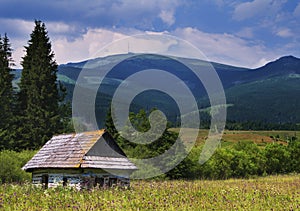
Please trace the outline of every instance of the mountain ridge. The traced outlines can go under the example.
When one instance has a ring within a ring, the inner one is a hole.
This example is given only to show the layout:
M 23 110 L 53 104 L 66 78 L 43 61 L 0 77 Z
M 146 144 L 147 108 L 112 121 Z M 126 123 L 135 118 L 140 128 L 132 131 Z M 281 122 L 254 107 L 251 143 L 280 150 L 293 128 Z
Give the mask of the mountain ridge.
M 225 92 L 227 104 L 230 105 L 227 109 L 227 116 L 228 122 L 237 122 L 241 123 L 252 122 L 256 122 L 260 124 L 283 124 L 300 125 L 300 59 L 293 56 L 283 56 L 258 68 L 253 69 L 228 65 L 214 62 L 210 63 L 215 69 L 223 85 Z M 207 114 L 209 110 L 210 104 L 203 86 L 199 84 L 199 80 L 179 67 L 177 63 L 163 59 L 159 57 L 143 55 L 137 55 L 131 54 L 114 55 L 80 62 L 72 62 L 58 66 L 58 71 L 59 79 L 64 83 L 68 90 L 68 100 L 72 100 L 72 95 L 75 83 L 84 65 L 88 66 L 86 78 L 88 86 L 83 88 L 87 93 L 89 89 L 97 88 L 99 95 L 96 100 L 96 112 L 100 127 L 104 126 L 104 120 L 115 90 L 125 78 L 138 71 L 152 67 L 159 69 L 166 68 L 170 73 L 179 77 L 190 89 L 197 100 L 200 114 L 205 117 L 204 122 L 208 119 Z M 150 107 L 157 107 L 167 114 L 168 119 L 175 124 L 178 118 L 178 109 L 172 100 L 160 93 L 153 92 L 148 95 L 144 94 L 139 95 L 134 101 L 132 107 L 133 111 L 137 111 L 142 108 L 152 109 Z M 126 65 L 121 64 L 114 66 L 113 70 L 108 74 L 104 84 L 100 87 L 94 87 L 92 80 L 98 72 L 110 67 L 120 59 L 127 61 Z M 180 58 L 190 65 L 195 67 L 203 65 L 207 65 L 207 62 L 195 59 L 184 58 Z
M 256 68 L 244 67 L 236 66 L 229 64 L 212 61 L 208 61 L 200 60 L 203 62 L 211 63 L 214 66 L 225 66 L 231 68 L 236 68 L 248 70 L 257 70 L 275 63 L 281 62 L 279 63 L 286 63 L 292 61 L 297 61 L 297 63 L 300 63 L 300 58 L 296 57 L 292 55 L 286 55 L 280 57 L 261 66 Z M 103 60 L 109 60 L 112 58 L 119 57 L 124 57 L 138 55 L 140 54 L 130 53 L 126 53 L 128 54 L 121 54 L 109 55 L 107 56 L 94 58 L 76 62 L 70 62 L 62 64 L 59 64 L 59 66 L 70 66 L 82 68 L 87 63 L 92 61 Z M 189 60 L 196 60 L 200 61 L 199 59 L 190 58 L 182 57 L 168 56 L 171 58 L 177 58 Z

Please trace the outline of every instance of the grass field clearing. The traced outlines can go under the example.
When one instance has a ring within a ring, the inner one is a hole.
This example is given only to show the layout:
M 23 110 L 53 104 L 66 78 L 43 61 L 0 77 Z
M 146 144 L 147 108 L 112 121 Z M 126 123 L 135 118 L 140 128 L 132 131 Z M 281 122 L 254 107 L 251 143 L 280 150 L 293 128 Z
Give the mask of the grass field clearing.
M 292 175 L 290 176 L 273 176 L 247 180 L 237 179 L 210 181 L 206 180 L 186 181 L 181 180 L 167 181 L 133 181 L 131 188 L 127 190 L 115 189 L 84 191 L 78 191 L 61 188 L 44 190 L 40 188 L 35 188 L 28 184 L 22 185 L 15 185 L 9 184 L 0 186 L 0 209 L 5 210 L 300 210 L 300 179 L 299 175 Z

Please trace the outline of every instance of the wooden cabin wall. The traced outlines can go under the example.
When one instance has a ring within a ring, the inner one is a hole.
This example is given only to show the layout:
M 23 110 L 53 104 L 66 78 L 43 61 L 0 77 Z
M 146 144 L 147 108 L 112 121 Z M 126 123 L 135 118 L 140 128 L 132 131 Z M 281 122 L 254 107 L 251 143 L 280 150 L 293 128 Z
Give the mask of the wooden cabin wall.
M 83 189 L 102 188 L 114 186 L 128 187 L 130 186 L 130 182 L 128 178 L 122 178 L 106 173 L 96 173 L 91 174 L 83 173 L 77 173 L 73 174 L 67 173 L 52 173 L 43 172 L 41 173 L 32 173 L 32 183 L 35 185 L 40 186 L 44 188 L 54 188 L 60 186 L 67 186 L 76 188 L 78 190 Z M 44 180 L 47 179 L 47 181 Z

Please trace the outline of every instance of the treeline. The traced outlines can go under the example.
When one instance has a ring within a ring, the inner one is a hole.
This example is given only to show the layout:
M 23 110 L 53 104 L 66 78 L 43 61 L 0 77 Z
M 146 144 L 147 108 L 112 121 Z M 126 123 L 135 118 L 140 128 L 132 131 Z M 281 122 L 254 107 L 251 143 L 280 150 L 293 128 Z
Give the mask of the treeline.
M 295 131 L 300 130 L 300 124 L 292 123 L 277 123 L 258 121 L 248 121 L 240 122 L 227 120 L 226 125 L 226 129 L 231 130 L 291 130 Z
M 195 146 L 184 160 L 172 170 L 162 176 L 171 179 L 216 179 L 239 178 L 245 178 L 255 176 L 261 176 L 275 174 L 296 173 L 300 173 L 300 141 L 295 137 L 287 140 L 287 145 L 280 144 L 275 142 L 260 146 L 252 142 L 241 142 L 222 148 L 218 148 L 210 159 L 203 165 L 199 165 L 199 157 L 202 150 L 202 146 Z M 150 144 L 137 144 L 122 137 L 118 132 L 114 126 L 111 112 L 108 112 L 106 123 L 106 128 L 114 137 L 125 152 L 129 157 L 142 159 L 156 156 L 163 153 L 174 144 L 178 137 L 178 133 L 169 130 L 170 126 L 168 123 L 166 130 L 160 138 Z M 147 132 L 150 128 L 150 124 L 148 120 L 149 113 L 142 110 L 137 113 L 130 113 L 129 119 L 134 128 L 140 132 Z M 170 166 L 177 159 L 176 155 L 182 155 L 182 150 L 185 150 L 183 143 L 174 154 L 174 160 L 170 162 Z M 125 127 L 123 133 L 134 134 L 134 131 L 131 131 Z M 163 123 L 159 121 L 155 122 L 163 128 Z M 137 142 L 144 140 L 138 140 L 138 137 L 131 136 Z
M 182 162 L 170 171 L 158 177 L 161 179 L 217 179 L 240 178 L 248 178 L 258 176 L 263 176 L 277 174 L 300 173 L 300 142 L 296 137 L 292 137 L 283 144 L 277 142 L 269 143 L 264 146 L 259 146 L 252 142 L 240 142 L 227 146 L 218 148 L 207 162 L 202 165 L 199 164 L 199 158 L 203 146 L 196 145 Z M 106 123 L 106 128 L 113 136 L 121 147 L 129 157 L 140 159 L 154 157 L 164 152 L 174 144 L 178 137 L 178 133 L 169 130 L 170 126 L 168 124 L 162 136 L 155 141 L 149 144 L 138 144 L 123 138 L 115 128 L 111 112 L 108 112 Z M 30 179 L 30 174 L 23 172 L 21 168 L 37 151 L 24 151 L 18 152 L 5 150 L 0 153 L 0 161 L 2 165 L 0 169 L 0 182 L 22 182 Z M 130 113 L 130 121 L 136 130 L 143 132 L 147 131 L 151 128 L 148 119 L 149 113 L 142 110 L 137 113 Z M 172 166 L 174 161 L 185 151 L 184 145 L 180 145 L 174 152 L 174 159 L 170 160 L 167 164 Z M 126 125 L 123 133 L 133 134 L 134 130 Z M 157 124 L 162 127 L 165 123 L 158 119 Z M 133 137 L 136 142 L 142 142 L 138 137 Z M 161 167 L 166 167 L 163 160 Z
M 0 36 L 0 133 L 0 150 L 6 149 L 19 151 L 26 149 L 36 149 L 40 147 L 53 136 L 53 134 L 71 131 L 72 129 L 69 119 L 70 113 L 70 107 L 64 101 L 66 90 L 57 80 L 57 64 L 54 58 L 54 54 L 51 49 L 51 45 L 45 25 L 40 21 L 35 21 L 35 26 L 30 36 L 28 44 L 25 48 L 25 55 L 22 59 L 21 64 L 23 68 L 18 91 L 12 84 L 14 77 L 12 53 L 11 44 L 7 35 Z
M 189 175 L 193 175 L 189 178 L 208 179 L 217 179 L 240 178 L 247 178 L 255 176 L 261 176 L 277 174 L 300 173 L 300 140 L 294 140 L 285 145 L 274 143 L 270 143 L 263 147 L 259 146 L 252 142 L 239 142 L 231 147 L 219 148 L 205 164 L 201 166 L 197 164 L 198 153 L 192 152 L 189 159 L 191 160 L 193 164 Z
M 263 147 L 251 142 L 239 142 L 230 146 L 222 148 L 218 148 L 210 159 L 202 165 L 199 164 L 199 158 L 202 148 L 201 146 L 194 147 L 189 154 L 180 164 L 170 171 L 159 177 L 159 179 L 217 179 L 240 178 L 249 178 L 258 176 L 262 176 L 278 174 L 300 173 L 300 141 L 296 139 L 285 145 L 277 143 L 271 143 L 267 144 Z M 37 151 L 26 151 L 18 152 L 5 150 L 0 152 L 0 160 L 1 164 L 0 173 L 0 183 L 9 182 L 17 182 L 30 181 L 30 174 L 20 170 L 25 164 Z M 123 141 L 123 148 L 130 157 L 139 158 L 153 157 L 160 153 L 173 143 L 165 139 L 164 144 L 142 145 L 138 147 L 133 144 L 127 146 Z M 168 132 L 163 137 L 177 137 L 177 134 L 173 132 Z
M 274 122 L 260 121 L 259 120 L 255 121 L 236 121 L 231 119 L 227 119 L 226 122 L 225 128 L 228 130 L 282 130 L 299 131 L 300 129 L 300 124 L 299 124 L 292 122 L 284 122 L 278 123 Z M 201 121 L 200 128 L 203 129 L 209 129 L 210 127 L 211 121 L 211 116 L 206 112 L 199 112 L 200 116 L 200 123 Z M 179 126 L 180 126 L 180 122 L 181 121 L 172 123 L 174 127 Z M 189 127 L 193 128 L 197 128 L 200 126 L 196 125 L 189 125 Z

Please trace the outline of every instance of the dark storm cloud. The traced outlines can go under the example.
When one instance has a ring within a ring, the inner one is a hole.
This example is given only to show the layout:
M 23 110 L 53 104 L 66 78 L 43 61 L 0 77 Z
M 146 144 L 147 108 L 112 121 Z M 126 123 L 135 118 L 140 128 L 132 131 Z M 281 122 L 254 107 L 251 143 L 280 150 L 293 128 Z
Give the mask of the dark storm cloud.
M 107 0 L 95 1 L 90 1 L 68 0 L 64 1 L 58 0 L 48 1 L 28 0 L 24 1 L 10 0 L 1 1 L 0 18 L 30 20 L 38 19 L 50 21 L 62 21 L 71 24 L 75 24 L 87 27 L 110 27 L 114 26 L 131 27 L 142 29 L 153 29 L 153 23 L 159 22 L 159 15 L 162 10 L 173 10 L 179 4 L 174 1 L 151 1 L 115 0 L 111 1 Z
M 300 5 L 298 1 L 276 0 L 266 0 L 262 2 L 258 0 L 205 0 L 201 1 L 193 0 L 0 0 L 0 34 L 7 32 L 12 41 L 16 57 L 21 57 L 23 48 L 34 26 L 33 20 L 38 19 L 46 23 L 47 29 L 57 51 L 61 61 L 66 62 L 65 52 L 71 52 L 77 49 L 87 52 L 94 48 L 94 42 L 99 39 L 102 44 L 114 39 L 114 36 L 120 37 L 148 31 L 153 32 L 163 32 L 183 38 L 201 48 L 206 50 L 213 60 L 230 64 L 257 67 L 252 61 L 258 61 L 259 65 L 273 59 L 279 55 L 290 55 L 299 56 L 299 38 L 300 30 L 299 23 Z M 68 56 L 68 60 L 78 60 L 85 57 L 72 57 Z M 228 59 L 228 54 L 232 56 L 232 60 Z

